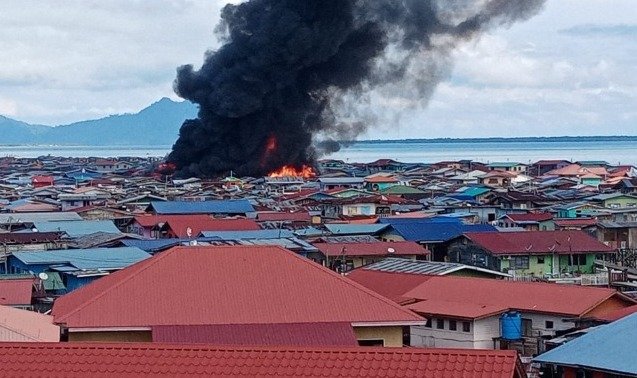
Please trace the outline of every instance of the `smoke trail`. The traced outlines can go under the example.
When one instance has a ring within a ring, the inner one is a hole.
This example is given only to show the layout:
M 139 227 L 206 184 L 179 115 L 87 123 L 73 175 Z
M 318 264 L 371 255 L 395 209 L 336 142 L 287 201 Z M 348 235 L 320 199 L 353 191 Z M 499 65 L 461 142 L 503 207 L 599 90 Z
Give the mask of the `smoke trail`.
M 369 126 L 371 114 L 360 114 L 352 104 L 367 100 L 372 91 L 394 92 L 421 102 L 428 100 L 437 84 L 449 74 L 451 63 L 450 54 L 458 43 L 475 37 L 485 30 L 528 18 L 540 11 L 543 0 L 250 0 L 238 5 L 226 5 L 222 11 L 219 32 L 224 43 L 217 51 L 207 53 L 202 68 L 195 71 L 192 65 L 180 66 L 174 86 L 178 95 L 200 105 L 198 119 L 185 121 L 169 158 L 183 176 L 215 176 L 232 170 L 241 175 L 261 175 L 284 165 L 312 164 L 318 153 L 313 143 L 318 137 L 328 142 L 318 144 L 320 152 L 338 150 L 336 141 L 353 139 Z

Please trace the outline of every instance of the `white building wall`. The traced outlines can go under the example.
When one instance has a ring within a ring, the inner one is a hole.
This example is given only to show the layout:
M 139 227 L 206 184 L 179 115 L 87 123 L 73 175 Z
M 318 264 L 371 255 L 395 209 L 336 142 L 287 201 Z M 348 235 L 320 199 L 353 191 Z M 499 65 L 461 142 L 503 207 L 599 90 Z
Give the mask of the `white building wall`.
M 477 349 L 494 349 L 494 341 L 493 339 L 501 336 L 500 325 L 500 320 L 499 316 L 492 316 L 490 317 L 476 320 L 473 322 L 474 348 Z
M 528 313 L 522 312 L 521 314 L 523 319 L 530 319 L 532 323 L 533 336 L 545 336 L 549 335 L 554 336 L 556 331 L 568 330 L 574 327 L 576 325 L 574 323 L 569 321 L 565 321 L 567 318 L 549 314 L 533 313 Z M 546 327 L 546 321 L 553 321 L 553 328 L 551 329 Z
M 463 332 L 463 320 L 456 319 L 457 327 L 455 331 L 449 330 L 449 321 L 454 319 L 444 319 L 444 329 L 438 329 L 437 324 L 438 318 L 431 318 L 432 327 L 418 326 L 411 327 L 411 346 L 426 347 L 449 348 L 482 349 L 494 349 L 493 338 L 499 336 L 499 319 L 496 315 L 488 318 L 475 321 L 468 321 L 470 324 L 470 332 Z

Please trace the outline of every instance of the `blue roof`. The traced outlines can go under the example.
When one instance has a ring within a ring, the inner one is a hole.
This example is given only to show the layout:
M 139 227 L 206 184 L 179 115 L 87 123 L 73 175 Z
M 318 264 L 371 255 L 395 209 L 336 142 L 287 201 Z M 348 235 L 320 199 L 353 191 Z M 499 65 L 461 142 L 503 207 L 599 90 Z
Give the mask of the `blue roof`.
M 87 221 L 62 221 L 40 222 L 34 222 L 34 225 L 38 232 L 47 232 L 64 231 L 71 237 L 78 237 L 99 232 L 112 233 L 117 234 L 121 233 L 111 220 L 99 220 L 91 221 L 85 220 Z
M 593 370 L 614 372 L 616 373 L 637 375 L 637 355 L 635 351 L 635 341 L 637 337 L 637 312 L 609 324 L 601 326 L 563 345 L 549 351 L 535 358 L 535 362 L 566 366 L 588 368 Z
M 497 232 L 496 228 L 490 225 L 484 224 L 464 224 L 456 219 L 452 218 L 448 218 L 452 222 L 424 222 L 398 223 L 392 224 L 392 228 L 406 240 L 420 242 L 444 242 L 458 237 L 467 232 Z
M 121 269 L 152 256 L 141 249 L 132 247 L 121 247 L 119 248 L 70 249 L 62 250 L 56 250 L 25 252 L 14 252 L 13 256 L 25 264 L 30 265 L 61 265 L 61 270 L 69 270 L 65 265 L 70 266 L 79 270 L 110 270 Z
M 222 200 L 200 201 L 152 201 L 149 208 L 157 214 L 242 214 L 256 212 L 249 200 L 241 199 L 239 200 Z
M 465 190 L 457 192 L 457 195 L 461 195 L 465 196 L 474 197 L 490 192 L 492 189 L 483 187 L 469 187 L 465 189 Z M 457 198 L 453 194 L 452 197 Z
M 153 239 L 149 240 L 135 239 L 125 239 L 120 242 L 128 247 L 135 247 L 148 252 L 154 253 L 181 244 L 186 239 L 170 238 L 168 239 Z
M 448 217 L 438 216 L 433 217 L 423 218 L 401 218 L 397 217 L 387 218 L 380 218 L 380 223 L 390 224 L 392 225 L 396 224 L 409 223 L 457 223 L 459 224 L 462 223 L 461 220 Z
M 257 230 L 235 231 L 202 231 L 201 235 L 206 238 L 210 238 L 216 240 L 238 240 L 261 239 L 268 239 L 291 238 L 295 236 L 291 230 L 277 229 L 269 229 L 267 230 Z
M 325 228 L 331 233 L 335 235 L 371 235 L 380 232 L 389 226 L 386 224 L 324 224 Z

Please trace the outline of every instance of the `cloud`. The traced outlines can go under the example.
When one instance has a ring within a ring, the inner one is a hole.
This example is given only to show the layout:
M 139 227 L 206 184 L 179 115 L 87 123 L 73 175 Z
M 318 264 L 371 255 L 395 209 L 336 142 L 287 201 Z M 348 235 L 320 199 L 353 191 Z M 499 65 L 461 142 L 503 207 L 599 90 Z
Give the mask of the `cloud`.
M 584 24 L 582 25 L 578 25 L 568 28 L 559 30 L 560 33 L 573 36 L 580 36 L 589 37 L 593 36 L 630 37 L 637 37 L 637 25 L 622 24 L 614 25 L 592 24 Z

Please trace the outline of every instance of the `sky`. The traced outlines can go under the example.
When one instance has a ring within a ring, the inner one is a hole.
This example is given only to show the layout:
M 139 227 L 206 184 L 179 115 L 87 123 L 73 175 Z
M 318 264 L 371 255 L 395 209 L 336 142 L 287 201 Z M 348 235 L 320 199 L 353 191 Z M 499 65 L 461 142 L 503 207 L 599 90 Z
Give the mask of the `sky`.
M 383 139 L 457 137 L 591 135 L 637 135 L 637 7 L 634 0 L 548 0 L 542 12 L 530 20 L 493 31 L 461 46 L 454 53 L 455 63 L 450 77 L 439 85 L 427 106 L 408 106 L 386 97 L 376 111 L 385 116 L 360 139 Z M 171 89 L 177 67 L 184 64 L 201 65 L 205 51 L 219 47 L 214 33 L 224 1 L 182 0 L 2 0 L 0 9 L 0 114 L 30 123 L 56 125 L 122 113 L 136 112 L 163 97 L 178 98 Z

